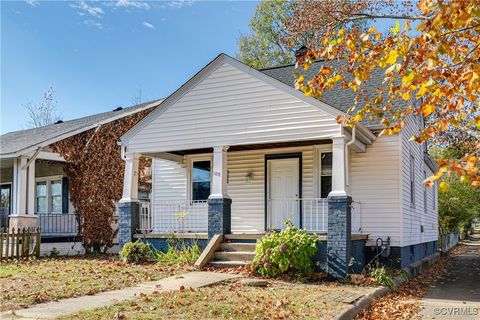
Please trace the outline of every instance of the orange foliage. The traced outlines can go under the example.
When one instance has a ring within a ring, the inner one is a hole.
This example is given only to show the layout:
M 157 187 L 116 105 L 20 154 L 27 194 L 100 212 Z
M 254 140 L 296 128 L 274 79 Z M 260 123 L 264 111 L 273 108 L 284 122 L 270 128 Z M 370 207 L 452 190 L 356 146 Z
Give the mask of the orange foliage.
M 419 143 L 433 140 L 443 146 L 456 144 L 459 136 L 466 136 L 469 144 L 468 152 L 459 158 L 439 161 L 441 169 L 425 182 L 428 186 L 446 174 L 456 173 L 473 186 L 480 186 L 480 62 L 480 0 L 450 1 L 420 0 L 416 6 L 402 12 L 373 11 L 369 1 L 354 1 L 342 11 L 342 6 L 334 5 L 338 0 L 298 2 L 294 17 L 289 25 L 295 38 L 316 28 L 319 20 L 326 16 L 336 17 L 329 25 L 320 27 L 328 29 L 324 38 L 313 44 L 297 62 L 297 67 L 307 70 L 315 59 L 327 61 L 343 59 L 347 66 L 339 70 L 322 69 L 310 80 L 300 74 L 295 85 L 307 95 L 319 97 L 326 91 L 338 85 L 355 93 L 357 102 L 362 101 L 364 106 L 352 105 L 346 117 L 339 117 L 338 121 L 352 126 L 364 120 L 380 119 L 384 127 L 382 134 L 394 134 L 400 132 L 410 115 L 423 116 L 426 120 L 426 126 L 411 139 Z M 401 20 L 385 34 L 378 32 L 375 27 L 365 30 L 354 27 L 356 23 L 383 18 Z M 366 94 L 364 87 L 376 69 L 384 70 L 384 85 L 375 92 Z M 355 24 L 347 32 L 343 26 L 347 22 Z M 399 108 L 399 102 L 405 106 Z M 467 143 L 461 139 L 460 144 Z

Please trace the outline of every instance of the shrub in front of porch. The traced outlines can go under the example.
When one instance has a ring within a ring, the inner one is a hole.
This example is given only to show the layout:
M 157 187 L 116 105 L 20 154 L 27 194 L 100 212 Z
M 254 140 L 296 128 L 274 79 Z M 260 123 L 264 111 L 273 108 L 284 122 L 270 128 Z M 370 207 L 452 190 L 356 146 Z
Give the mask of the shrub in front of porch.
M 119 253 L 121 260 L 124 262 L 136 264 L 141 264 L 153 261 L 153 253 L 151 248 L 149 244 L 139 241 L 134 242 L 130 242 L 125 244 Z
M 298 276 L 305 276 L 312 273 L 314 265 L 312 259 L 317 250 L 316 243 L 318 237 L 314 234 L 308 234 L 306 230 L 302 229 L 296 229 L 292 222 L 286 221 L 287 228 L 279 232 L 273 232 L 266 235 L 257 241 L 253 266 L 258 273 L 265 276 L 278 276 L 284 274 L 288 274 Z

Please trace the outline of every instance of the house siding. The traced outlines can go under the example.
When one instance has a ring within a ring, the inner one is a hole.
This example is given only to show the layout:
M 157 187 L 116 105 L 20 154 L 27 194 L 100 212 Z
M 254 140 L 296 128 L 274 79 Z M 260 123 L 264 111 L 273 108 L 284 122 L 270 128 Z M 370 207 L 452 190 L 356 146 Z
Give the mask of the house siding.
M 158 159 L 154 159 L 153 172 L 152 200 L 154 201 L 183 200 L 187 200 L 187 170 L 186 165 L 177 162 Z
M 204 148 L 223 145 L 235 145 L 290 141 L 323 139 L 340 134 L 341 130 L 334 116 L 291 95 L 225 62 L 158 116 L 130 139 L 128 145 L 129 152 L 160 152 Z
M 392 245 L 401 245 L 401 220 L 400 174 L 400 139 L 398 135 L 392 136 L 379 136 L 372 145 L 367 146 L 365 153 L 358 153 L 352 152 L 350 156 L 350 176 L 351 192 L 353 200 L 361 203 L 361 222 L 362 232 L 369 234 L 369 240 L 367 245 L 373 245 L 378 237 L 385 239 L 390 236 Z
M 409 139 L 416 134 L 421 127 L 421 118 L 415 118 L 411 116 L 407 120 L 407 124 L 404 128 L 401 134 L 402 152 L 402 180 L 401 184 L 402 188 L 401 192 L 402 198 L 402 218 L 403 240 L 401 245 L 405 246 L 438 240 L 438 209 L 437 198 L 435 195 L 437 188 L 427 189 L 427 211 L 424 213 L 424 193 L 425 187 L 423 183 L 425 170 L 427 177 L 431 176 L 432 172 L 424 162 L 423 153 L 423 146 Z M 414 167 L 415 204 L 411 203 L 410 194 L 410 157 L 412 154 L 414 158 Z M 435 196 L 435 206 L 432 204 Z M 423 224 L 424 231 L 420 232 Z

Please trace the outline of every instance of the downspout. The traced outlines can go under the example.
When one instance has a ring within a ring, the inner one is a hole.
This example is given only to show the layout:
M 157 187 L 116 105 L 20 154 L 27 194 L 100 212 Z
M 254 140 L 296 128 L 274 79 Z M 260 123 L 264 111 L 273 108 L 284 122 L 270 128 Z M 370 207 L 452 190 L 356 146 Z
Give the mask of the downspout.
M 350 155 L 350 151 L 349 146 L 350 146 L 356 142 L 356 126 L 353 126 L 351 139 L 347 142 L 345 146 L 346 150 L 346 160 L 345 167 L 346 173 L 345 171 L 346 180 L 346 184 L 350 189 L 350 172 L 349 167 Z

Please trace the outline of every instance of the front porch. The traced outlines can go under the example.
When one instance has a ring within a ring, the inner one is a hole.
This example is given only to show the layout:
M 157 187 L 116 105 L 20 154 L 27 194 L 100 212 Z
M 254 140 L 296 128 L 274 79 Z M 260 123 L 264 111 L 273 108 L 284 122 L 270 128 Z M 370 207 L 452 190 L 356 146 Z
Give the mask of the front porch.
M 163 249 L 168 236 L 191 239 L 201 239 L 205 245 L 217 235 L 229 237 L 250 236 L 254 240 L 269 231 L 284 229 L 288 220 L 298 227 L 318 235 L 323 244 L 320 249 L 323 266 L 326 262 L 327 243 L 363 249 L 367 235 L 362 232 L 362 204 L 349 196 L 348 153 L 350 149 L 359 151 L 347 136 L 334 137 L 330 140 L 283 143 L 262 145 L 224 146 L 208 149 L 165 152 L 124 153 L 126 164 L 123 197 L 119 204 L 120 212 L 120 245 L 135 238 L 158 243 Z M 147 202 L 138 200 L 138 160 L 141 156 L 153 158 L 151 199 Z M 341 261 L 346 261 L 351 254 L 343 246 L 338 253 L 344 256 Z M 362 245 L 356 244 L 357 239 Z
M 63 170 L 64 159 L 57 154 L 51 152 L 46 148 L 40 148 L 27 155 L 0 159 L 0 191 L 1 195 L 0 216 L 0 228 L 5 229 L 9 228 L 40 227 L 43 241 L 63 238 L 71 240 L 78 237 L 78 223 L 77 218 L 73 211 L 73 207 L 69 200 L 68 180 Z

